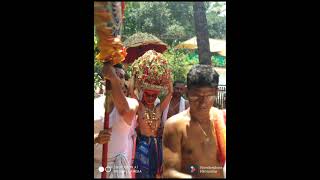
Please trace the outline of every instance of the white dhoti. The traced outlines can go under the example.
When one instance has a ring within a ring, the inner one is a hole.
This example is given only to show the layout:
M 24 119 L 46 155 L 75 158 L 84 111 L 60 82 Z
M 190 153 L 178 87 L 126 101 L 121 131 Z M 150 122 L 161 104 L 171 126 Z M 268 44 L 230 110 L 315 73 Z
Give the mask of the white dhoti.
M 101 177 L 101 172 L 99 172 L 99 167 L 103 166 L 102 165 L 101 161 L 99 161 L 95 160 L 94 163 L 94 178 L 96 179 L 100 179 Z
M 115 157 L 110 159 L 108 159 L 108 164 L 106 168 L 105 169 L 107 172 L 107 178 L 131 178 L 130 167 L 130 165 L 125 154 L 120 154 Z M 101 171 L 100 173 L 98 169 L 101 165 L 101 161 L 100 163 L 97 163 L 95 160 L 95 178 L 101 178 Z
M 108 179 L 109 178 L 131 178 L 130 167 L 129 161 L 128 161 L 126 156 L 124 154 L 120 154 L 115 157 L 108 160 L 108 166 L 107 170 L 111 172 L 107 172 Z

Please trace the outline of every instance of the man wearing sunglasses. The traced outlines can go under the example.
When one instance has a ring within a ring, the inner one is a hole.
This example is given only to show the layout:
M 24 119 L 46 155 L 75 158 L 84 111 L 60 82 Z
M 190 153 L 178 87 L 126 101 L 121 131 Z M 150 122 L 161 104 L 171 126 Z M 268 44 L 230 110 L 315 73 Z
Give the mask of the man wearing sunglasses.
M 178 114 L 173 116 L 166 121 L 164 129 L 163 142 L 164 166 L 163 176 L 166 178 L 190 178 L 194 177 L 223 178 L 223 168 L 225 164 L 226 152 L 226 145 L 225 134 L 226 130 L 222 111 L 212 106 L 218 91 L 219 77 L 218 73 L 209 65 L 195 65 L 189 72 L 187 76 L 187 96 L 189 100 L 190 108 Z

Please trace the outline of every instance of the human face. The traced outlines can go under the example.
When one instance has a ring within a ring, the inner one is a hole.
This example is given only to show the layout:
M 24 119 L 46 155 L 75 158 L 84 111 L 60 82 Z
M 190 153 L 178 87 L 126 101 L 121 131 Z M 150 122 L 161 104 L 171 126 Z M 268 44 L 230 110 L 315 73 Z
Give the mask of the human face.
M 176 97 L 180 98 L 183 94 L 185 89 L 185 85 L 182 83 L 176 83 L 173 90 L 173 96 Z
M 156 99 L 160 92 L 161 91 L 149 90 L 144 90 L 143 95 L 143 99 L 146 104 L 150 106 L 153 105 Z
M 204 113 L 208 113 L 210 110 L 213 104 L 216 97 L 217 92 L 217 88 L 207 87 L 200 87 L 198 88 L 193 88 L 189 89 L 187 94 L 188 96 L 190 107 L 190 108 L 193 112 L 201 114 Z

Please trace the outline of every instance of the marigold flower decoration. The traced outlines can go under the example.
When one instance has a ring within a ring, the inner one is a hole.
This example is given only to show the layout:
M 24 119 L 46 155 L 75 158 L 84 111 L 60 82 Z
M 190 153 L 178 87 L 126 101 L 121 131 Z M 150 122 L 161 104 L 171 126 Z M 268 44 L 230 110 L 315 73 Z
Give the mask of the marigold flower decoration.
M 94 7 L 94 21 L 98 43 L 99 53 L 96 57 L 96 59 L 102 62 L 106 62 L 111 61 L 115 64 L 122 62 L 127 54 L 126 50 L 121 41 L 120 36 L 120 31 L 122 23 L 123 17 L 123 10 L 124 6 L 119 2 L 95 2 Z

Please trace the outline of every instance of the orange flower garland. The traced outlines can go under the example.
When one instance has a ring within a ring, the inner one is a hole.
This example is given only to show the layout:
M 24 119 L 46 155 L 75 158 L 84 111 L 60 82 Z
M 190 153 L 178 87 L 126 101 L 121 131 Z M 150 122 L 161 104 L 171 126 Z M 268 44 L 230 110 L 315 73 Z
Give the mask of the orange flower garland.
M 94 21 L 96 29 L 96 33 L 98 40 L 98 47 L 100 51 L 96 57 L 99 61 L 103 62 L 107 62 L 112 61 L 113 64 L 117 64 L 123 61 L 127 55 L 126 50 L 123 45 L 120 39 L 120 29 L 122 22 L 123 14 L 123 7 L 121 2 L 95 2 L 94 7 Z

